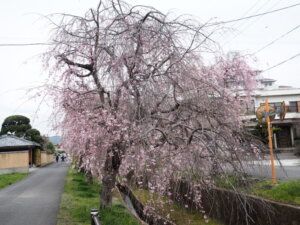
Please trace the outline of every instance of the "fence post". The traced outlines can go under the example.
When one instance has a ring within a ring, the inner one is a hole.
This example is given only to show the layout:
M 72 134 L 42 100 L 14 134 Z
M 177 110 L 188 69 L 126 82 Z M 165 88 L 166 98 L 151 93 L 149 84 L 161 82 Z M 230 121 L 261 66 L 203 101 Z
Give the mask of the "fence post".
M 98 218 L 98 210 L 96 209 L 91 209 L 90 216 L 91 214 L 91 225 L 101 225 Z

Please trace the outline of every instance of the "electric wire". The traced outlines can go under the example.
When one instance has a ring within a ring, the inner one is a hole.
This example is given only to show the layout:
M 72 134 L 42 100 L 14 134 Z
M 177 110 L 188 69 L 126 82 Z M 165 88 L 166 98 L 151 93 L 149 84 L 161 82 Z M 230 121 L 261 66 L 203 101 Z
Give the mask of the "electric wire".
M 225 44 L 225 45 L 231 42 L 236 38 L 245 32 L 245 30 L 250 29 L 248 28 L 252 26 L 259 21 L 262 17 L 259 17 L 257 18 L 251 23 L 248 23 L 247 25 L 246 23 L 247 23 L 247 20 L 244 20 L 242 24 L 241 23 L 240 27 L 244 24 L 246 24 L 244 27 L 245 28 L 243 28 L 235 35 L 223 44 Z M 280 0 L 278 1 L 267 10 L 268 11 L 272 10 L 275 6 L 279 4 L 282 0 Z M 256 12 L 257 13 L 269 3 L 271 1 L 269 1 L 267 2 L 260 7 Z M 236 30 L 238 28 L 237 26 Z
M 300 24 L 298 25 L 292 29 L 285 33 L 279 37 L 275 39 L 269 43 L 259 49 L 253 53 L 251 54 L 254 55 L 260 52 L 266 48 L 270 46 L 284 37 L 291 33 L 299 28 L 300 28 Z
M 297 54 L 279 63 L 267 68 L 268 69 L 266 69 L 261 72 L 265 72 L 275 68 L 285 63 L 286 63 L 291 60 L 299 56 L 300 56 L 300 53 Z
M 204 26 L 205 27 L 216 26 L 218 25 L 231 23 L 244 20 L 253 18 L 266 15 L 269 14 L 281 11 L 295 7 L 300 5 L 300 3 L 298 3 L 296 4 L 290 5 L 285 7 L 276 9 L 274 10 L 268 11 L 261 13 L 249 16 L 239 18 L 225 21 L 221 22 L 211 23 Z
M 213 23 L 209 23 L 203 26 L 204 27 L 208 27 L 215 26 L 223 24 L 233 23 L 239 21 L 245 20 L 261 16 L 277 12 L 292 8 L 300 5 L 300 3 L 295 4 L 291 5 L 288 6 L 273 10 L 264 12 L 262 13 L 252 15 L 235 19 L 219 22 Z M 13 47 L 26 46 L 30 46 L 47 45 L 53 45 L 56 43 L 3 43 L 1 44 L 0 42 L 0 47 Z
M 251 12 L 253 8 L 254 10 L 255 8 L 261 1 L 262 0 L 257 0 L 252 6 L 241 15 L 241 19 L 242 18 L 250 14 L 254 14 Z M 238 30 L 238 28 L 242 26 L 243 24 L 247 23 L 247 20 L 244 20 L 240 22 L 238 21 L 233 23 L 231 26 L 233 29 Z M 229 39 L 231 37 L 229 36 L 230 37 L 222 35 L 221 34 L 221 38 L 220 42 L 223 42 Z M 258 13 L 258 12 L 265 4 L 264 5 L 259 8 L 259 9 L 254 12 L 255 14 Z M 226 41 L 225 45 L 227 43 Z M 238 26 L 235 26 L 236 25 Z
M 55 43 L 9 43 L 3 44 L 5 43 L 1 44 L 0 42 L 0 47 L 13 47 L 28 46 L 32 46 L 47 45 L 52 45 Z
M 248 15 L 248 12 L 249 14 L 252 10 L 253 9 L 255 8 L 257 4 L 261 2 L 261 0 L 257 0 L 247 11 L 246 9 L 246 13 L 245 11 L 241 16 L 241 18 L 242 18 Z M 243 24 L 244 23 L 246 22 L 244 21 L 242 22 L 240 22 L 242 23 L 235 28 L 237 28 Z M 239 22 L 235 22 L 232 26 L 235 27 L 233 26 Z M 256 14 L 258 11 L 255 12 L 255 13 Z M 261 10 L 261 7 L 260 8 Z

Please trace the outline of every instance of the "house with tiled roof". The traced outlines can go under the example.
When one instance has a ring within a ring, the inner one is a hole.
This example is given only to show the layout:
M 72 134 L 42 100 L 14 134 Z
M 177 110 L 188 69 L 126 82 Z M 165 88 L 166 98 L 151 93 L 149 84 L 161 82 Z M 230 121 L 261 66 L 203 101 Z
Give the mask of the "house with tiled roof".
M 2 135 L 0 138 L 0 173 L 21 172 L 28 172 L 29 168 L 35 166 L 40 166 L 48 163 L 52 161 L 52 155 L 48 156 L 46 152 L 41 151 L 42 147 L 40 144 L 11 135 Z

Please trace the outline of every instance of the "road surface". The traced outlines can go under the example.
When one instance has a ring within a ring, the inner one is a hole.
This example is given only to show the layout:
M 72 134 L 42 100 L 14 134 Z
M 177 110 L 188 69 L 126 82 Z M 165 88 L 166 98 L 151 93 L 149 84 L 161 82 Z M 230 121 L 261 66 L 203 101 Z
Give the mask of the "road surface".
M 19 182 L 0 190 L 0 225 L 56 225 L 56 217 L 59 209 L 60 197 L 63 191 L 67 168 L 67 164 L 61 162 L 59 163 L 53 163 L 52 165 L 36 170 L 29 175 L 29 177 Z
M 281 167 L 277 166 L 275 167 L 276 171 L 276 178 L 279 180 L 300 180 L 300 166 L 285 166 Z M 258 166 L 257 165 L 247 169 L 245 170 L 251 175 L 265 178 L 272 178 L 272 175 L 271 166 L 264 165 Z
M 300 180 L 300 158 L 299 156 L 295 156 L 291 153 L 281 153 L 283 154 L 278 154 L 275 158 L 275 163 L 276 175 L 277 179 L 282 180 Z M 272 178 L 271 165 L 270 160 L 268 155 L 266 155 L 265 160 L 248 163 L 248 167 L 246 167 L 246 171 L 252 175 L 260 177 L 268 178 Z M 280 162 L 278 160 L 279 158 Z

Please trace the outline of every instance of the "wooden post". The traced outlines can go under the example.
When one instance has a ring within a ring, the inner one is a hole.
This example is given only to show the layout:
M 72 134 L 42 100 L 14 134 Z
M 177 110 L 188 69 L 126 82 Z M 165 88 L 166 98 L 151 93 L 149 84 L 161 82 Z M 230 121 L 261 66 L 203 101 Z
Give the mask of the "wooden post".
M 271 160 L 272 174 L 272 182 L 274 186 L 276 183 L 276 174 L 274 162 L 273 146 L 272 139 L 271 126 L 270 121 L 269 110 L 268 99 L 266 99 L 265 103 L 266 107 L 266 111 L 267 115 L 266 114 L 266 119 L 268 130 L 268 138 L 269 142 L 270 156 Z

